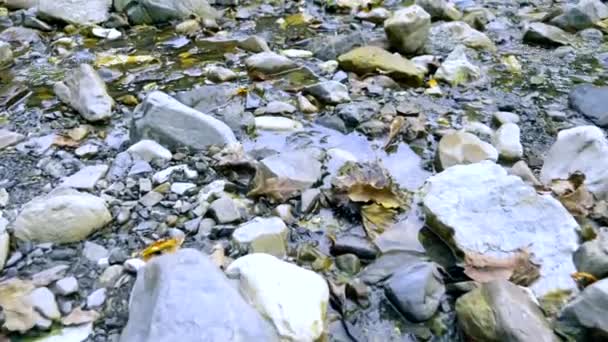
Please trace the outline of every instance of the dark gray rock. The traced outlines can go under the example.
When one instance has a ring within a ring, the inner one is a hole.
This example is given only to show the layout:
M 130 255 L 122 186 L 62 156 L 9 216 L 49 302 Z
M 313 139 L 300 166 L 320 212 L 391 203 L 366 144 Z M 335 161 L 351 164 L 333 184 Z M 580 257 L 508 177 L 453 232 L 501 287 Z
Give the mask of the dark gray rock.
M 368 121 L 378 114 L 380 110 L 380 105 L 375 101 L 360 101 L 356 102 L 353 102 L 341 104 L 336 107 L 336 111 L 340 117 L 344 120 L 345 124 L 350 127 L 355 127 L 364 122 Z
M 569 45 L 571 41 L 569 34 L 557 27 L 541 23 L 536 22 L 534 23 L 530 23 L 525 29 L 523 37 L 524 42 L 532 44 L 551 46 L 556 46 Z
M 604 278 L 608 275 L 608 231 L 601 231 L 595 239 L 584 243 L 579 248 L 573 255 L 573 259 L 576 267 L 579 272 L 584 272 L 589 273 L 595 276 L 599 279 Z
M 206 26 L 213 26 L 216 20 L 219 16 L 216 10 L 205 0 L 114 0 L 114 7 L 116 11 L 126 13 L 133 24 L 149 24 L 164 23 L 172 20 L 183 19 L 193 16 L 200 18 Z
M 313 96 L 322 102 L 327 104 L 334 105 L 350 101 L 348 89 L 345 85 L 340 83 L 336 81 L 325 81 L 306 87 L 304 90 L 304 92 Z
M 273 329 L 254 308 L 247 304 L 238 291 L 208 257 L 195 250 L 184 249 L 176 253 L 164 255 L 154 259 L 139 271 L 131 296 L 129 306 L 129 320 L 120 338 L 120 342 L 160 342 L 193 341 L 209 342 L 220 341 L 279 341 Z
M 43 18 L 47 18 L 59 20 L 72 24 L 81 25 L 87 25 L 100 23 L 109 19 L 109 11 L 112 5 L 112 0 L 39 0 L 37 5 L 38 13 L 36 14 Z
M 599 0 L 581 0 L 576 4 L 572 4 L 565 6 L 564 13 L 552 19 L 550 23 L 570 32 L 574 32 L 592 27 L 602 19 L 608 17 L 608 7 Z
M 598 341 L 604 341 L 608 336 L 608 279 L 603 279 L 589 286 L 572 301 L 564 307 L 559 317 L 559 324 L 560 330 L 565 330 L 570 333 L 572 332 L 581 337 L 576 341 L 585 341 L 589 340 Z M 596 339 L 583 339 L 586 334 L 591 334 L 595 335 Z
M 375 245 L 368 240 L 367 238 L 348 234 L 350 235 L 344 235 L 338 236 L 331 250 L 334 255 L 338 255 L 350 253 L 354 254 L 363 259 L 375 259 L 379 252 Z
M 572 89 L 569 95 L 569 101 L 571 108 L 575 110 L 589 119 L 599 126 L 606 127 L 608 126 L 608 86 L 595 86 L 591 84 L 581 84 Z

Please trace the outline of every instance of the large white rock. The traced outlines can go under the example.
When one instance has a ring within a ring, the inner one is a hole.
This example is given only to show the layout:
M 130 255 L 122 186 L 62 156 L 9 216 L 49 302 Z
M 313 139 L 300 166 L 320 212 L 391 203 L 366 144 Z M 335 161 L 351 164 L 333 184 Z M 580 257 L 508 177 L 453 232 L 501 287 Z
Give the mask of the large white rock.
M 431 24 L 431 16 L 421 7 L 417 5 L 412 5 L 397 11 L 389 18 L 384 23 L 384 27 L 388 40 L 395 49 L 404 54 L 410 54 L 415 53 L 422 49 L 426 42 Z
M 444 62 L 441 65 L 435 74 L 435 78 L 449 83 L 453 86 L 456 86 L 460 84 L 464 84 L 478 80 L 481 76 L 481 69 L 469 61 L 466 52 L 467 48 L 462 45 L 458 45 L 448 56 Z
M 172 160 L 172 153 L 167 149 L 153 140 L 144 139 L 140 141 L 129 147 L 127 151 L 133 155 L 137 156 L 141 159 L 149 162 L 156 159 L 163 160 Z
M 38 0 L 38 15 L 45 17 L 64 21 L 71 24 L 84 25 L 96 24 L 106 21 L 109 17 L 109 11 L 112 5 L 112 0 Z
M 485 160 L 497 161 L 498 157 L 498 153 L 492 145 L 483 141 L 473 134 L 462 131 L 457 131 L 443 136 L 439 143 L 438 150 L 438 157 L 441 167 L 444 169 L 454 165 L 476 163 Z
M 271 320 L 283 340 L 294 341 L 315 341 L 321 336 L 324 330 L 329 297 L 329 291 L 326 281 L 320 276 L 313 272 L 283 261 L 268 254 L 257 253 L 242 257 L 233 262 L 226 270 L 227 276 L 239 279 L 239 288 L 244 297 L 265 316 Z
M 7 224 L 8 226 L 8 221 L 2 217 L 2 213 L 0 211 L 0 272 L 4 266 L 8 256 L 9 250 L 10 236 L 6 230 Z
M 92 190 L 100 179 L 105 176 L 107 172 L 109 167 L 106 165 L 93 165 L 91 166 L 87 166 L 70 176 L 63 178 L 61 185 L 63 187 L 67 187 L 71 188 L 78 189 Z
M 239 248 L 248 252 L 259 253 L 267 253 L 279 257 L 285 256 L 287 249 L 287 235 L 288 231 L 287 227 L 281 218 L 277 217 L 264 218 L 258 217 L 242 225 L 234 231 L 232 238 Z
M 65 243 L 81 241 L 95 231 L 109 223 L 112 218 L 104 200 L 95 196 L 68 188 L 60 188 L 50 193 L 33 199 L 24 206 L 13 224 L 15 237 L 23 241 Z
M 548 184 L 555 179 L 567 179 L 569 175 L 577 171 L 584 173 L 586 177 L 585 183 L 588 189 L 597 196 L 604 199 L 608 198 L 608 141 L 599 127 L 588 125 L 590 126 L 581 126 L 565 130 L 559 132 L 557 139 L 544 159 L 544 164 L 541 170 L 540 178 L 543 183 Z
M 523 146 L 520 139 L 520 129 L 515 123 L 504 123 L 495 133 L 493 139 L 494 145 L 498 151 L 501 158 L 508 160 L 517 160 L 523 157 Z
M 507 175 L 505 168 L 488 161 L 475 164 L 454 166 L 428 179 L 423 191 L 424 195 L 423 202 L 429 227 L 445 241 L 457 252 L 474 252 L 499 257 L 507 257 L 521 248 L 527 248 L 533 255 L 533 261 L 541 265 L 539 279 L 530 286 L 538 297 L 556 289 L 574 289 L 576 285 L 569 276 L 575 269 L 572 259 L 572 253 L 577 249 L 578 239 L 576 232 L 578 224 L 557 199 L 549 195 L 539 195 L 534 188 L 524 183 L 520 177 Z

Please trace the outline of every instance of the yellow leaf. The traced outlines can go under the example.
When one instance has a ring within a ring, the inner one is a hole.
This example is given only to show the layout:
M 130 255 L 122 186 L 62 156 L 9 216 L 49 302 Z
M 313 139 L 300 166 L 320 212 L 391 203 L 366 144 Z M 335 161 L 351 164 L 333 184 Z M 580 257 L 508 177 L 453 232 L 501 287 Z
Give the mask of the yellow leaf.
M 53 142 L 53 145 L 61 147 L 71 147 L 73 148 L 79 146 L 79 142 L 69 137 L 68 137 L 60 135 L 56 136 Z
M 427 85 L 431 88 L 438 87 L 438 82 L 433 78 L 431 78 L 427 83 Z
M 134 106 L 138 104 L 139 102 L 137 98 L 133 95 L 129 95 L 131 94 L 122 96 L 119 98 L 117 100 L 122 103 L 129 106 Z
M 396 211 L 374 203 L 373 204 L 362 206 L 361 211 L 363 226 L 367 234 L 371 239 L 375 239 L 380 234 L 390 228 L 394 221 Z
M 152 258 L 159 255 L 169 253 L 173 253 L 177 251 L 181 246 L 183 242 L 183 238 L 170 238 L 159 240 L 153 243 L 140 252 L 139 255 L 144 261 L 148 261 Z
M 598 281 L 598 279 L 593 275 L 589 273 L 585 272 L 576 272 L 571 275 L 571 276 L 575 281 L 585 287 L 593 283 Z
M 139 64 L 151 62 L 155 60 L 155 58 L 149 55 L 129 55 L 111 54 L 107 54 L 103 53 L 96 56 L 95 65 L 97 67 L 109 67 L 121 65 Z
M 396 116 L 392 121 L 390 125 L 390 129 L 388 138 L 384 146 L 384 150 L 387 150 L 388 148 L 394 141 L 400 132 L 403 126 L 404 126 L 405 120 L 404 118 L 400 116 Z

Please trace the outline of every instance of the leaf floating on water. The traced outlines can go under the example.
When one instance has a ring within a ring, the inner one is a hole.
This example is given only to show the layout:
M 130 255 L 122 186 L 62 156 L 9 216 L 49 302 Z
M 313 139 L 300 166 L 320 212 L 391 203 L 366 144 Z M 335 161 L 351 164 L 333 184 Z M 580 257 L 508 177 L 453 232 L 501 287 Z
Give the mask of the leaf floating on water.
M 392 121 L 390 125 L 390 128 L 389 135 L 383 149 L 386 150 L 395 142 L 395 140 L 401 131 L 405 123 L 405 119 L 404 118 L 400 116 L 396 116 Z
M 183 238 L 170 238 L 159 240 L 153 243 L 140 252 L 139 255 L 144 261 L 148 261 L 152 258 L 159 255 L 163 254 L 172 253 L 176 252 L 181 246 L 183 242 Z
M 591 210 L 594 206 L 595 200 L 593 196 L 589 191 L 584 183 L 585 181 L 585 176 L 580 172 L 572 173 L 567 180 L 553 180 L 550 186 L 551 190 L 558 198 L 564 206 L 572 215 L 580 217 L 585 217 L 589 215 Z
M 483 283 L 501 279 L 508 280 L 518 285 L 527 286 L 534 282 L 540 276 L 539 269 L 541 268 L 530 260 L 531 255 L 526 249 L 517 251 L 514 255 L 506 258 L 502 258 L 471 252 L 466 252 L 464 260 L 464 273 L 473 280 Z
M 397 213 L 396 210 L 387 208 L 381 205 L 373 203 L 374 204 L 366 205 L 361 207 L 361 214 L 364 228 L 367 234 L 370 238 L 374 239 L 385 231 L 390 228 L 393 223 Z
M 109 67 L 123 65 L 140 64 L 147 63 L 155 61 L 155 57 L 148 55 L 129 55 L 111 54 L 107 54 L 99 54 L 96 56 L 95 65 L 97 67 Z

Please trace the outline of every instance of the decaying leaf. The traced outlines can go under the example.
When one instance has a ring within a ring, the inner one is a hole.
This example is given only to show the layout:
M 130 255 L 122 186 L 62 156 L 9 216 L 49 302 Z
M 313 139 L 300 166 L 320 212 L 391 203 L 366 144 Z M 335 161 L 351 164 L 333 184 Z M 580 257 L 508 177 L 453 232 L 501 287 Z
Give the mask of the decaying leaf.
M 372 204 L 361 206 L 361 214 L 364 228 L 367 234 L 370 238 L 374 239 L 388 229 L 393 223 L 397 213 L 395 209 L 390 209 L 378 204 L 372 203 Z
M 152 62 L 156 59 L 152 56 L 148 55 L 128 55 L 114 54 L 104 53 L 96 55 L 95 65 L 97 68 L 102 67 L 109 67 L 123 65 L 139 64 Z
M 94 322 L 100 317 L 99 313 L 93 310 L 83 310 L 80 308 L 76 308 L 69 314 L 61 319 L 61 323 L 66 326 L 77 325 Z
M 573 216 L 584 217 L 588 216 L 595 203 L 594 197 L 589 191 L 584 183 L 585 181 L 585 176 L 580 172 L 572 173 L 567 180 L 558 179 L 552 181 L 550 186 L 551 190 L 558 198 L 564 206 Z
M 304 26 L 305 26 L 313 22 L 315 18 L 309 14 L 305 13 L 298 13 L 287 16 L 280 24 L 280 28 L 285 30 L 286 29 L 291 27 Z
M 170 238 L 166 239 L 161 239 L 153 243 L 140 252 L 138 256 L 142 258 L 144 261 L 148 261 L 152 258 L 159 255 L 163 254 L 172 253 L 176 252 L 181 246 L 183 242 L 183 238 Z
M 276 202 L 283 202 L 297 195 L 301 191 L 308 187 L 309 184 L 288 179 L 277 177 L 265 167 L 259 164 L 256 167 L 256 171 L 253 183 L 254 184 L 252 190 L 246 195 L 251 197 L 266 196 Z
M 0 306 L 5 317 L 3 328 L 9 331 L 17 331 L 21 333 L 26 332 L 34 327 L 37 319 L 37 314 L 28 298 L 29 293 L 35 289 L 34 285 L 30 282 L 16 278 L 12 278 L 4 282 L 0 283 Z
M 595 276 L 589 273 L 585 272 L 576 272 L 571 275 L 571 276 L 577 283 L 583 287 L 589 286 L 593 283 L 597 282 L 598 280 Z
M 392 209 L 399 208 L 405 205 L 405 201 L 401 192 L 391 178 L 387 171 L 378 163 L 360 163 L 348 162 L 339 170 L 339 175 L 333 180 L 334 192 L 346 194 L 350 201 L 364 203 L 373 202 L 387 208 Z
M 473 280 L 483 283 L 501 279 L 509 280 L 518 285 L 527 286 L 534 282 L 540 276 L 539 269 L 541 268 L 530 260 L 531 255 L 527 250 L 523 249 L 518 251 L 513 255 L 507 258 L 502 258 L 471 252 L 466 252 L 464 260 L 464 273 Z
M 58 135 L 56 135 L 53 141 L 53 145 L 61 147 L 69 147 L 74 148 L 79 146 L 79 141 L 77 141 L 67 136 Z
M 390 125 L 390 129 L 388 137 L 383 149 L 386 150 L 392 145 L 404 126 L 405 120 L 402 116 L 396 116 L 392 121 Z

